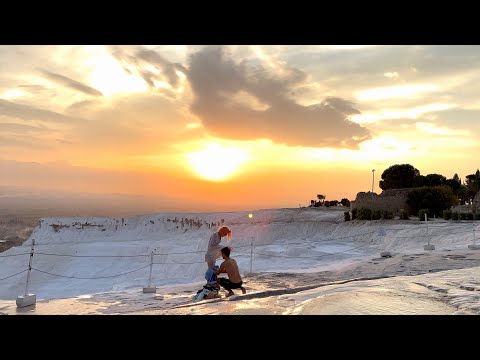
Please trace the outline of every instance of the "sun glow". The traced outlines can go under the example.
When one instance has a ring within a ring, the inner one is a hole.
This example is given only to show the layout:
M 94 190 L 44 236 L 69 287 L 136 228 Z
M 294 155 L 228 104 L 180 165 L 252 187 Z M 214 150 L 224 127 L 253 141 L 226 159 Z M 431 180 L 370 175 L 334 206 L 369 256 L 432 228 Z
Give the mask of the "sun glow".
M 144 80 L 134 75 L 127 74 L 118 62 L 110 56 L 106 55 L 94 57 L 91 61 L 94 66 L 90 76 L 90 85 L 97 89 L 107 96 L 121 92 L 140 92 L 147 91 L 148 87 Z
M 197 175 L 205 179 L 213 181 L 223 181 L 233 176 L 248 159 L 248 155 L 246 151 L 238 148 L 226 148 L 216 144 L 209 144 L 206 149 L 191 153 L 187 155 L 189 163 Z

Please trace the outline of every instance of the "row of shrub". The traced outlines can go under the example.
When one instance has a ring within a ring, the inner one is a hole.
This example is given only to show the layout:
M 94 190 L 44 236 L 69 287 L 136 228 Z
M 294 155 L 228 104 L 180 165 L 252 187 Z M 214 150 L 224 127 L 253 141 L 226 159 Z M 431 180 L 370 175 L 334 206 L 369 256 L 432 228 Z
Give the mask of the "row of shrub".
M 358 209 L 356 208 L 351 211 L 352 215 L 351 217 L 349 211 L 344 212 L 344 217 L 345 221 L 356 220 L 354 219 L 363 220 L 378 220 L 380 219 L 389 220 L 394 218 L 394 212 L 387 210 L 374 210 L 366 208 L 362 208 Z
M 408 211 L 401 208 L 397 214 L 388 210 L 377 210 L 366 208 L 354 208 L 351 212 L 345 211 L 344 216 L 345 221 L 356 220 L 354 219 L 363 220 L 381 220 L 379 219 L 387 220 L 394 219 L 395 215 L 398 215 L 400 220 L 410 220 L 410 215 Z M 443 210 L 443 219 L 448 220 L 480 220 L 480 212 L 476 213 L 477 214 L 471 213 L 453 212 L 450 210 Z M 427 219 L 430 219 L 430 210 L 425 208 L 418 210 L 418 216 L 419 220 L 424 221 L 425 219 L 425 214 L 427 214 Z
M 475 214 L 471 213 L 457 212 L 453 212 L 450 210 L 444 210 L 443 213 L 443 218 L 446 220 L 480 220 L 480 212 L 479 212 Z

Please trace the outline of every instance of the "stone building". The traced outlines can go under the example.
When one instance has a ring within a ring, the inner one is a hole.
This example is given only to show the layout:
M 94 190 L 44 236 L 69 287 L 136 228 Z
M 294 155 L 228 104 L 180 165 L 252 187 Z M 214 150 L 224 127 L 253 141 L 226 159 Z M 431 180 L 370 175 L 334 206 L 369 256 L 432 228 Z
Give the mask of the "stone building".
M 361 192 L 357 194 L 355 201 L 351 201 L 351 209 L 367 208 L 371 209 L 382 210 L 398 211 L 401 209 L 408 209 L 407 200 L 408 193 L 414 189 L 408 188 L 404 189 L 395 189 L 385 190 L 379 195 L 375 193 L 369 192 Z

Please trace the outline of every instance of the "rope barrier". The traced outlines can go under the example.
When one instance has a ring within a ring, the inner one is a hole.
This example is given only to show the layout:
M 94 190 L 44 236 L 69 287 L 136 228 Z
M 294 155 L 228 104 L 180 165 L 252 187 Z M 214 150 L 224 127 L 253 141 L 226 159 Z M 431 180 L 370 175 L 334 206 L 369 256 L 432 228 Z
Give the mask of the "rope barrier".
M 22 271 L 17 273 L 6 277 L 5 278 L 1 278 L 0 281 L 2 281 L 15 276 L 25 272 L 28 270 L 24 270 Z
M 92 278 L 84 277 L 68 276 L 57 274 L 52 273 L 37 269 L 32 267 L 32 270 L 34 270 L 38 272 L 48 274 L 54 276 L 66 278 L 81 279 L 92 280 L 96 279 L 100 279 L 111 278 L 121 276 L 135 272 L 146 268 L 150 266 L 150 264 L 147 265 L 142 267 L 134 270 L 119 274 L 109 276 L 95 277 Z
M 101 258 L 114 258 L 147 257 L 151 254 L 127 255 L 82 255 L 60 254 L 53 253 L 35 252 L 35 254 L 40 255 L 49 256 L 72 257 L 78 257 Z M 358 237 L 378 232 L 376 230 L 365 233 L 347 236 L 343 237 L 323 239 L 317 240 L 307 240 L 300 242 L 295 242 L 279 244 L 260 244 L 255 246 L 258 247 L 269 246 L 276 245 L 286 245 L 312 243 L 317 243 L 327 241 L 333 241 L 347 239 L 354 237 Z M 183 255 L 186 254 L 193 254 L 206 253 L 207 251 L 202 250 L 200 251 L 187 251 L 183 252 L 161 253 L 154 253 L 154 256 Z M 243 248 L 247 248 L 252 245 L 238 245 L 236 246 L 231 246 L 235 249 Z M 25 253 L 24 255 L 29 253 Z
M 7 257 L 12 257 L 17 256 L 28 255 L 31 253 L 22 253 L 20 254 L 3 255 L 0 255 L 0 258 Z
M 102 258 L 125 258 L 140 257 L 151 256 L 149 255 L 99 255 L 77 255 L 63 254 L 47 253 L 39 252 L 35 252 L 36 255 L 54 256 L 65 257 L 80 257 L 97 258 L 95 257 Z

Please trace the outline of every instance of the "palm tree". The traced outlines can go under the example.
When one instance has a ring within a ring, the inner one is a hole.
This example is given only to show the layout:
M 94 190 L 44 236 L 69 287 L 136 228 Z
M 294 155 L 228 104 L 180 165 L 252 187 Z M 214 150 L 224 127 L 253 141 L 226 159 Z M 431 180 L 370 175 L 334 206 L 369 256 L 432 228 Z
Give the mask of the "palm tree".
M 326 197 L 325 195 L 321 194 L 317 194 L 317 197 L 319 201 L 323 204 Z

